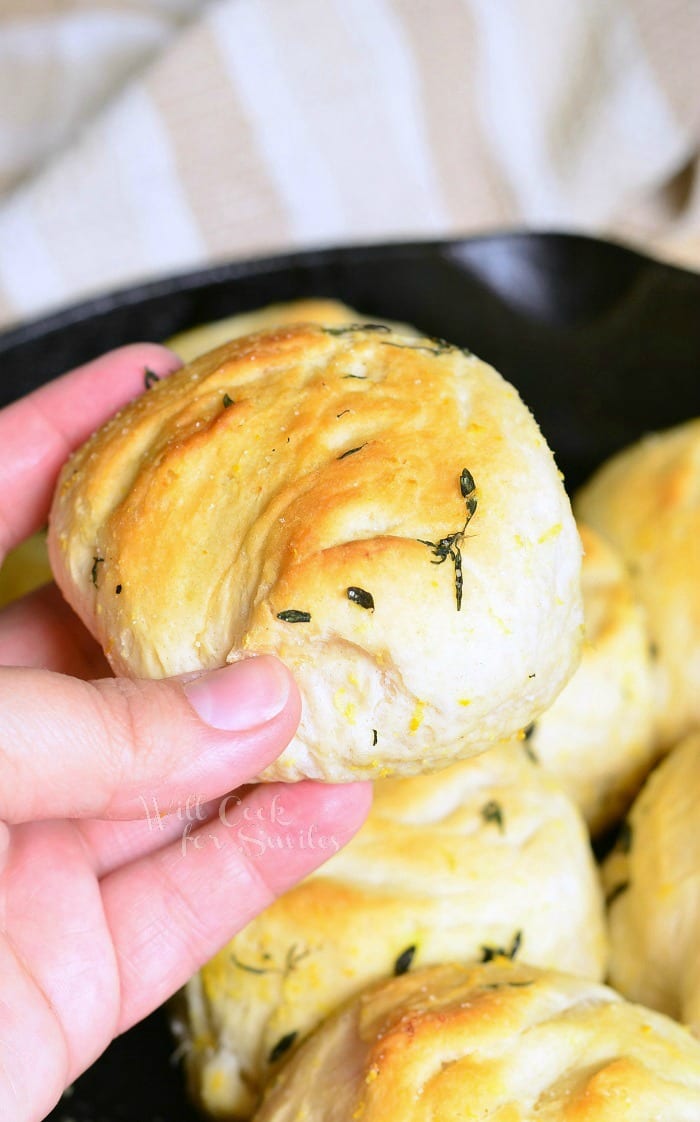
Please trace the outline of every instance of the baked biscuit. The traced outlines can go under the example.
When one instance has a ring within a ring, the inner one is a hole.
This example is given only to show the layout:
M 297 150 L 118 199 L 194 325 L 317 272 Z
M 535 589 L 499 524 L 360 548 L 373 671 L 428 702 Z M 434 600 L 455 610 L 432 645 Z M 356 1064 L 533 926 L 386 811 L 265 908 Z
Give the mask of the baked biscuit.
M 601 890 L 581 818 L 556 782 L 530 761 L 521 743 L 496 749 L 432 775 L 378 782 L 369 818 L 356 837 L 315 874 L 281 898 L 239 933 L 185 988 L 184 1015 L 177 1018 L 192 1094 L 214 1118 L 247 1117 L 287 1046 L 300 1040 L 345 1000 L 381 976 L 443 961 L 476 960 L 500 948 L 535 963 L 601 980 L 607 959 Z
M 429 770 L 481 751 L 526 725 L 551 703 L 577 664 L 581 637 L 580 542 L 554 460 L 536 424 L 514 389 L 485 363 L 441 341 L 396 335 L 381 325 L 358 328 L 303 325 L 245 337 L 202 357 L 156 385 L 125 409 L 70 458 L 59 481 L 50 520 L 49 547 L 54 574 L 67 599 L 98 639 L 117 674 L 160 677 L 207 669 L 247 655 L 271 651 L 288 664 L 300 687 L 303 703 L 298 734 L 263 779 L 344 781 Z
M 691 1025 L 700 1037 L 700 774 L 700 732 L 688 736 L 652 773 L 632 809 L 604 869 L 608 899 L 611 942 L 610 982 L 629 998 L 644 1003 Z
M 332 299 L 312 298 L 269 305 L 259 309 L 234 315 L 180 332 L 167 341 L 167 345 L 177 353 L 184 362 L 189 362 L 207 352 L 226 343 L 232 339 L 258 331 L 298 323 L 316 323 L 329 326 L 366 322 L 367 317 L 341 302 Z M 400 329 L 403 333 L 414 334 L 413 328 L 401 325 Z
M 655 666 L 655 702 L 658 739 L 662 748 L 669 748 L 687 732 L 700 726 L 700 487 L 700 418 L 662 433 L 651 435 L 614 457 L 598 471 L 575 499 L 576 515 L 608 538 L 621 554 L 629 570 L 636 595 L 646 610 Z
M 469 1122 L 488 1119 L 500 1122 L 675 1122 L 697 1122 L 700 1118 L 700 1045 L 681 1026 L 642 1007 L 628 1004 L 609 988 L 563 974 L 551 973 L 502 959 L 470 968 L 451 965 L 433 967 L 374 985 L 326 1022 L 286 1063 L 254 1122 Z
M 615 823 L 627 810 L 655 759 L 652 694 L 652 664 L 644 610 L 634 597 L 628 572 L 616 551 L 590 527 L 578 524 L 584 548 L 582 575 L 585 636 L 581 662 L 577 671 L 550 708 L 528 730 L 529 745 L 544 767 L 558 778 L 583 813 L 594 835 Z
M 187 362 L 233 338 L 269 327 L 300 322 L 313 322 L 328 325 L 357 323 L 363 317 L 352 308 L 336 300 L 318 298 L 293 301 L 271 305 L 245 313 L 241 313 L 183 331 L 169 339 L 166 345 L 174 349 L 183 361 Z M 52 576 L 46 548 L 46 534 L 42 532 L 34 535 L 8 554 L 0 568 L 0 607 L 51 580 Z M 403 332 L 412 333 L 411 327 L 401 325 Z

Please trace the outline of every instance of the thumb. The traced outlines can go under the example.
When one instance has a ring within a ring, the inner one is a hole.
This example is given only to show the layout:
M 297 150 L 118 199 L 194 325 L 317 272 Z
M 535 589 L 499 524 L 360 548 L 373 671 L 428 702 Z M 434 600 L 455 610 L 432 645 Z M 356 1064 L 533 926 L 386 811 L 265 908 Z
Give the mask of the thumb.
M 252 657 L 188 680 L 140 681 L 113 679 L 88 682 L 38 669 L 0 668 L 0 820 L 14 822 L 63 817 L 142 818 L 154 798 L 164 814 L 196 796 L 204 802 L 249 781 L 282 751 L 294 734 L 300 713 L 299 695 L 288 670 L 273 656 Z

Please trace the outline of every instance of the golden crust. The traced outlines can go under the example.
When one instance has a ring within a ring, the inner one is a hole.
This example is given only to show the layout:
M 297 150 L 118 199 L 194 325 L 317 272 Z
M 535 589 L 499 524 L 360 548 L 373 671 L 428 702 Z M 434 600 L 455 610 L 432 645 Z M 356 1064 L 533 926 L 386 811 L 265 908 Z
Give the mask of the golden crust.
M 275 903 L 234 938 L 185 988 L 189 1022 L 179 1030 L 187 1041 L 187 1067 L 194 1096 L 214 1118 L 246 1117 L 276 1064 L 269 1061 L 281 1039 L 302 1039 L 326 1016 L 366 984 L 394 971 L 396 962 L 412 967 L 444 961 L 480 959 L 484 946 L 511 948 L 515 941 L 529 962 L 602 979 L 607 956 L 601 892 L 585 829 L 576 810 L 556 784 L 528 759 L 522 743 L 498 748 L 432 775 L 378 782 L 371 815 L 357 836 L 315 874 Z
M 185 362 L 189 362 L 203 354 L 235 338 L 270 328 L 299 323 L 315 323 L 328 326 L 367 322 L 367 318 L 343 303 L 329 299 L 316 299 L 312 298 L 270 305 L 263 308 L 230 316 L 220 320 L 189 329 L 174 336 L 167 343 Z M 413 329 L 401 324 L 399 328 L 403 334 L 413 334 Z
M 652 700 L 653 678 L 645 613 L 633 594 L 630 578 L 619 554 L 598 534 L 586 525 L 578 524 L 584 548 L 582 575 L 585 637 L 581 661 L 577 671 L 550 708 L 537 720 L 530 733 L 530 745 L 544 767 L 558 778 L 580 808 L 592 832 L 599 833 L 618 820 L 631 803 L 656 757 Z
M 576 515 L 597 529 L 619 550 L 630 572 L 635 594 L 646 610 L 650 637 L 655 655 L 655 700 L 658 742 L 667 749 L 700 723 L 700 500 L 700 418 L 659 434 L 651 435 L 620 453 L 602 467 L 575 498 Z
M 580 541 L 550 451 L 520 397 L 491 367 L 442 343 L 373 330 L 302 325 L 238 339 L 157 384 L 93 436 L 66 464 L 54 499 L 49 538 L 52 566 L 65 595 L 100 641 L 117 673 L 158 678 L 213 667 L 246 654 L 274 652 L 290 666 L 302 691 L 303 711 L 298 735 L 263 778 L 293 780 L 306 776 L 334 781 L 426 770 L 469 755 L 517 731 L 548 705 L 575 668 L 580 642 Z M 350 599 L 353 587 L 371 593 L 373 607 Z M 459 609 L 456 544 L 461 549 L 463 593 Z M 289 622 L 288 612 L 310 614 L 309 622 Z
M 255 1122 L 405 1122 L 474 1122 L 487 1118 L 507 1122 L 656 1122 L 660 1119 L 698 1122 L 700 1097 L 700 1046 L 684 1029 L 656 1013 L 625 1003 L 608 987 L 502 960 L 470 968 L 449 965 L 432 967 L 375 985 L 331 1018 L 289 1059 L 255 1118 Z
M 618 844 L 605 863 L 604 874 L 607 893 L 610 900 L 611 982 L 625 995 L 690 1024 L 700 1037 L 700 816 L 700 732 L 686 737 L 654 771 L 634 804 Z

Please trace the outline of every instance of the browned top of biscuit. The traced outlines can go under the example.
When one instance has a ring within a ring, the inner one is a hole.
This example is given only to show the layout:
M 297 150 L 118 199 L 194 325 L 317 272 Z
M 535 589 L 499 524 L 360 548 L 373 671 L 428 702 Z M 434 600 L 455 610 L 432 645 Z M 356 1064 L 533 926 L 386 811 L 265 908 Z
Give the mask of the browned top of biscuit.
M 682 1027 L 641 1007 L 628 1005 L 607 987 L 499 959 L 476 967 L 437 966 L 377 984 L 328 1021 L 290 1059 L 256 1117 L 256 1122 L 341 1122 L 355 1118 L 368 1122 L 462 1122 L 487 1118 L 519 1122 L 540 1118 L 553 1122 L 652 1122 L 660 1118 L 696 1119 L 700 1092 L 700 1046 Z
M 456 739 L 492 739 L 511 734 L 549 701 L 573 667 L 578 649 L 580 549 L 570 509 L 547 444 L 514 389 L 486 364 L 441 341 L 397 335 L 382 325 L 329 327 L 298 325 L 234 340 L 157 384 L 95 435 L 67 464 L 52 511 L 52 563 L 66 595 L 99 638 L 117 672 L 154 677 L 213 667 L 243 651 L 279 653 L 297 675 L 306 703 L 291 777 L 320 773 L 310 756 L 338 739 L 342 728 L 365 748 L 344 779 L 372 773 L 372 729 L 391 734 L 390 766 L 423 752 L 448 762 Z

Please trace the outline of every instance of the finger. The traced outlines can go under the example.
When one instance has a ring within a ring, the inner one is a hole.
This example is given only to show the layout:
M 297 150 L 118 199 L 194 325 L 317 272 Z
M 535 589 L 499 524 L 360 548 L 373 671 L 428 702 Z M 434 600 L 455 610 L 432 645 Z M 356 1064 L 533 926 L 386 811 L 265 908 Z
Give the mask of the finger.
M 24 962 L 0 932 L 0 976 L 2 980 L 2 1002 L 0 1008 L 0 1118 L 18 1120 L 43 1118 L 56 1102 L 68 1071 L 65 1036 L 46 998 L 38 992 L 36 984 L 27 970 Z M 31 1040 L 34 1046 L 27 1048 L 25 1040 Z
M 9 1071 L 19 1071 L 23 1051 L 31 1059 L 32 1041 L 25 1034 L 24 1018 L 41 1005 L 55 1023 L 46 1025 L 46 1036 L 39 1039 L 54 1051 L 34 1058 L 37 1073 L 54 1093 L 58 1077 L 63 1081 L 96 1058 L 112 1037 L 119 1004 L 118 977 L 115 958 L 104 916 L 100 886 L 90 869 L 84 845 L 70 822 L 29 823 L 13 829 L 3 884 L 6 913 L 2 934 L 16 955 L 13 973 L 20 973 L 35 991 L 27 990 L 23 1002 L 11 1010 L 17 1019 L 15 1036 L 17 1052 Z M 56 1023 L 64 1027 L 58 1042 L 55 1038 Z M 0 1026 L 4 1009 L 4 1001 L 0 1003 Z M 44 1117 L 38 1110 L 31 1117 Z M 27 1119 L 29 1111 L 18 1116 Z
M 100 647 L 62 597 L 56 585 L 51 583 L 13 602 L 0 612 L 0 666 L 6 666 L 42 668 L 84 679 L 110 676 L 111 671 Z
M 180 367 L 180 360 L 168 350 L 155 344 L 135 344 L 116 350 L 61 377 L 0 411 L 0 447 L 3 451 L 0 467 L 0 557 L 42 525 L 46 518 L 57 475 L 68 455 L 111 415 L 144 390 L 145 369 L 149 369 L 161 377 Z
M 0 668 L 0 819 L 12 822 L 64 817 L 107 818 L 143 818 L 152 800 L 165 815 L 194 798 L 207 801 L 253 778 L 286 747 L 298 724 L 300 705 L 298 693 L 288 670 L 272 655 L 245 659 L 192 680 L 138 681 L 112 678 L 91 683 L 36 669 Z
M 90 854 L 95 875 L 100 878 L 118 868 L 166 846 L 174 840 L 181 837 L 191 823 L 196 827 L 216 816 L 223 797 L 204 803 L 197 798 L 188 801 L 174 813 L 169 815 L 162 814 L 156 800 L 145 801 L 146 818 L 131 821 L 91 819 L 76 821 L 75 826 L 79 831 Z
M 101 882 L 104 907 L 116 950 L 121 996 L 120 1033 L 165 1000 L 236 933 L 268 905 L 344 845 L 364 821 L 372 797 L 370 784 L 325 785 L 306 782 L 286 785 L 260 785 L 238 804 L 232 798 L 219 817 L 185 834 L 167 848 L 111 874 Z

